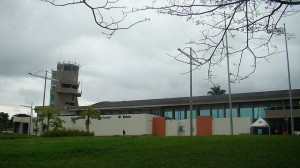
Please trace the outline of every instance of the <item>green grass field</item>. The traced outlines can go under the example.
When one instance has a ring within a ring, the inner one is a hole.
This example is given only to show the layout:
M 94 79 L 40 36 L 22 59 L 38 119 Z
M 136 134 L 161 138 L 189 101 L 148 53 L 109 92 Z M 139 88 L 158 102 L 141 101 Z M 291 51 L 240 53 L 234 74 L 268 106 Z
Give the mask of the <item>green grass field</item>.
M 196 137 L 163 137 L 141 136 L 135 136 L 97 137 L 77 137 L 55 138 L 46 138 L 8 134 L 0 135 L 0 167 L 106 167 L 198 167 L 259 167 L 263 168 L 286 167 L 300 167 L 300 136 L 218 136 Z

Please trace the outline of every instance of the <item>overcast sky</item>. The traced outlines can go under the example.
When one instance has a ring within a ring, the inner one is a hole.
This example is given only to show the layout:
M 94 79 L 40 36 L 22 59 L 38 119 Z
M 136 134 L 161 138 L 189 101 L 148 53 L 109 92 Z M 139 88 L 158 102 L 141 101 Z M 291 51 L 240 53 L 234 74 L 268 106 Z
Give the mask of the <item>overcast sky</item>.
M 90 11 L 84 7 L 79 6 L 65 7 L 55 7 L 37 0 L 0 0 L 0 7 L 0 90 L 0 111 L 7 112 L 11 116 L 18 113 L 24 113 L 29 114 L 30 110 L 19 105 L 28 105 L 32 102 L 34 106 L 42 105 L 43 91 L 43 79 L 32 77 L 28 73 L 36 73 L 43 76 L 45 70 L 55 69 L 58 61 L 75 62 L 81 65 L 79 78 L 82 86 L 82 96 L 79 100 L 80 105 L 88 105 L 102 101 L 116 101 L 146 99 L 189 96 L 189 75 L 184 73 L 189 70 L 189 66 L 176 61 L 165 54 L 178 54 L 177 48 L 184 48 L 187 41 L 199 35 L 199 28 L 181 18 L 166 16 L 158 16 L 154 13 L 150 21 L 139 24 L 128 30 L 119 31 L 110 39 L 101 33 L 101 29 L 95 24 Z M 256 72 L 248 79 L 232 85 L 232 92 L 237 93 L 288 89 L 286 60 L 285 53 L 271 56 L 269 62 L 261 61 Z M 290 66 L 292 83 L 292 89 L 300 89 L 299 42 L 300 28 L 299 15 L 281 21 L 286 23 L 288 31 L 296 34 L 296 38 L 289 41 Z M 207 66 L 193 72 L 193 92 L 195 96 L 205 95 L 213 85 L 207 81 Z M 226 64 L 222 64 L 214 72 L 218 77 L 213 81 L 220 84 L 222 88 L 227 90 Z M 275 42 L 281 50 L 284 50 L 284 37 L 279 37 Z M 46 101 L 49 105 L 49 87 L 50 83 L 48 80 Z

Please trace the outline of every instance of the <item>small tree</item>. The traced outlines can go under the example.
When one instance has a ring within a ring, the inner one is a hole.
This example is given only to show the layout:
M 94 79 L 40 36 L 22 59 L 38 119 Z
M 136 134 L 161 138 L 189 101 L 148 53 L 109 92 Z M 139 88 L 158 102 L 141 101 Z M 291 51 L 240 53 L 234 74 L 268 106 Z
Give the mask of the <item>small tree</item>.
M 46 117 L 47 117 L 47 124 L 46 129 L 47 127 L 47 133 L 49 130 L 49 122 L 51 118 L 53 118 L 54 115 L 58 115 L 59 113 L 59 111 L 57 109 L 49 107 L 50 106 L 41 106 L 43 107 L 39 107 L 35 109 L 38 114 L 37 117 L 38 115 L 38 120 L 40 123 L 41 121 L 43 126 L 43 123 L 43 122 Z
M 72 122 L 74 123 L 77 121 L 75 120 L 81 119 L 85 119 L 85 121 L 86 131 L 89 132 L 89 127 L 91 123 L 90 119 L 96 119 L 101 120 L 101 116 L 100 116 L 101 114 L 99 110 L 95 109 L 94 109 L 90 106 L 89 106 L 85 108 L 80 112 L 80 117 L 72 118 Z
M 4 131 L 2 130 L 6 131 L 7 130 L 7 126 L 9 122 L 9 117 L 8 113 L 1 112 L 0 115 L 0 131 Z
M 62 124 L 66 122 L 58 117 L 53 117 L 55 118 L 50 119 L 50 126 L 53 127 L 53 130 L 57 130 L 59 128 L 63 128 Z
M 210 95 L 222 95 L 226 93 L 226 90 L 220 88 L 220 85 L 216 85 L 210 88 L 211 91 L 208 91 L 207 94 Z

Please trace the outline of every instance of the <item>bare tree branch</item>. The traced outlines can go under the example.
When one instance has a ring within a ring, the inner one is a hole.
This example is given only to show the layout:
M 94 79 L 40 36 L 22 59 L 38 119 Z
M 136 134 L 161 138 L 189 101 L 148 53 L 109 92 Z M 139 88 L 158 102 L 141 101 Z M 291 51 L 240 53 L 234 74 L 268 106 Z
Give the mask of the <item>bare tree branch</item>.
M 275 45 L 270 42 L 274 36 L 282 35 L 284 33 L 282 28 L 278 26 L 279 21 L 285 17 L 298 13 L 300 9 L 295 9 L 292 5 L 296 6 L 300 5 L 300 1 L 294 0 L 169 0 L 167 5 L 162 6 L 159 2 L 157 7 L 155 2 L 152 6 L 146 6 L 140 9 L 136 9 L 135 11 L 149 10 L 158 10 L 158 13 L 183 17 L 201 27 L 201 38 L 197 40 L 192 40 L 186 44 L 192 47 L 198 53 L 194 55 L 201 55 L 201 57 L 195 57 L 200 63 L 208 65 L 208 80 L 210 80 L 216 76 L 212 74 L 212 68 L 219 65 L 225 58 L 226 51 L 225 53 L 224 37 L 226 32 L 230 35 L 229 38 L 230 44 L 228 47 L 230 57 L 236 61 L 233 64 L 236 68 L 235 72 L 231 74 L 234 76 L 233 82 L 245 79 L 255 72 L 258 63 L 260 59 L 267 60 L 269 56 L 273 55 L 280 52 Z M 246 62 L 253 69 L 245 74 L 241 74 L 241 66 Z M 223 23 L 227 21 L 228 24 L 225 28 Z M 183 60 L 178 56 L 176 56 L 176 60 Z M 249 62 L 249 58 L 252 58 L 252 63 Z M 226 17 L 223 17 L 225 11 Z
M 126 3 L 120 0 L 60 0 L 40 0 L 61 7 L 75 5 L 83 5 L 91 10 L 95 23 L 104 30 L 107 30 L 103 33 L 110 37 L 118 30 L 128 29 L 137 24 L 149 20 L 148 18 L 126 23 L 128 15 L 145 11 L 154 11 L 162 14 L 182 17 L 200 27 L 200 32 L 201 38 L 196 40 L 191 40 L 185 44 L 192 46 L 195 52 L 194 56 L 194 64 L 198 67 L 204 64 L 208 64 L 208 80 L 212 80 L 215 76 L 212 72 L 213 67 L 218 66 L 226 57 L 226 47 L 228 47 L 230 57 L 236 70 L 231 72 L 234 77 L 233 81 L 236 81 L 245 79 L 255 72 L 259 60 L 268 60 L 268 57 L 279 52 L 277 46 L 271 43 L 273 38 L 283 34 L 283 30 L 278 24 L 282 18 L 290 16 L 299 12 L 300 0 L 171 0 L 159 1 L 155 0 L 131 3 Z M 246 63 L 252 69 L 246 73 L 242 73 L 241 68 Z M 179 55 L 171 56 L 176 60 L 184 63 L 188 63 Z M 226 32 L 229 36 L 229 46 L 224 46 L 224 39 Z M 224 25 L 225 20 L 228 24 Z M 291 38 L 295 35 L 291 35 Z
M 121 30 L 128 29 L 139 23 L 144 22 L 150 20 L 147 18 L 141 19 L 133 22 L 126 25 L 122 25 L 122 24 L 125 20 L 129 12 L 125 13 L 124 10 L 128 7 L 121 5 L 119 7 L 119 0 L 107 0 L 103 1 L 97 0 L 61 0 L 63 1 L 55 0 L 40 0 L 49 3 L 54 6 L 61 7 L 69 6 L 74 5 L 83 5 L 87 7 L 92 13 L 93 18 L 95 23 L 101 28 L 105 31 L 102 32 L 110 38 L 117 30 Z

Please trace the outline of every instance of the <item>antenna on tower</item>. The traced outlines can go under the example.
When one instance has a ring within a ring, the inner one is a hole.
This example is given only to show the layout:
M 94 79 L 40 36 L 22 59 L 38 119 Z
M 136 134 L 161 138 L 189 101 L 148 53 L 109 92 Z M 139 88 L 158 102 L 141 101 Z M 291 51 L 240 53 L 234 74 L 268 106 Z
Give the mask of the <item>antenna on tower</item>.
M 81 83 L 80 87 L 81 85 L 81 95 L 82 93 L 82 89 L 83 81 L 81 79 L 80 85 Z
M 59 62 L 61 61 L 61 47 L 60 49 L 60 53 Z

